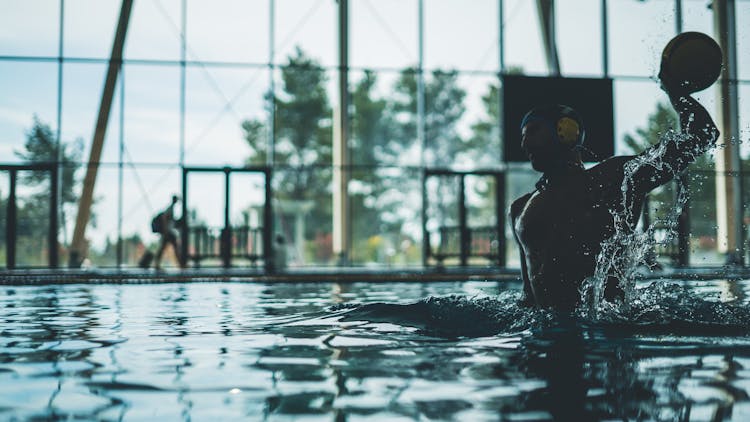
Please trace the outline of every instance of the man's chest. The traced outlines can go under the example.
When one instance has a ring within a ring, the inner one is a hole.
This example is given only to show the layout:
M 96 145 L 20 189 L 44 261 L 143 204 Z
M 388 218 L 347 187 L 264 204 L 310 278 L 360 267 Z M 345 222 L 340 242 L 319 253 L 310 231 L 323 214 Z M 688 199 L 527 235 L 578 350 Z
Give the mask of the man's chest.
M 536 191 L 529 199 L 514 222 L 514 227 L 519 240 L 528 253 L 531 250 L 536 250 L 541 245 L 547 242 L 551 235 L 551 229 L 556 225 L 554 220 L 558 218 L 551 208 L 554 202 L 550 196 Z
M 567 190 L 563 191 L 551 191 L 535 192 L 529 199 L 513 223 L 520 241 L 527 251 L 545 249 L 552 243 L 586 243 L 601 237 L 600 233 L 605 230 L 611 219 L 608 207 L 593 198 L 584 191 L 578 190 Z

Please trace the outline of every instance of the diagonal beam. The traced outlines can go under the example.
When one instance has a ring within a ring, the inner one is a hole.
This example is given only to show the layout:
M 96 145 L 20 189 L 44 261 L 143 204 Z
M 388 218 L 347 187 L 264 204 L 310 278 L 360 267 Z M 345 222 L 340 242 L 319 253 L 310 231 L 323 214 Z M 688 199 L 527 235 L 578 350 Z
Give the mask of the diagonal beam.
M 85 239 L 85 231 L 90 219 L 92 199 L 104 141 L 116 83 L 122 62 L 122 54 L 132 6 L 132 0 L 123 0 L 104 86 L 97 120 L 82 191 L 79 201 L 78 210 L 71 248 L 69 262 L 70 267 L 79 267 L 87 253 L 87 247 Z
M 537 6 L 543 45 L 548 68 L 551 74 L 555 76 L 560 76 L 560 65 L 556 41 L 555 18 L 555 0 L 537 0 Z

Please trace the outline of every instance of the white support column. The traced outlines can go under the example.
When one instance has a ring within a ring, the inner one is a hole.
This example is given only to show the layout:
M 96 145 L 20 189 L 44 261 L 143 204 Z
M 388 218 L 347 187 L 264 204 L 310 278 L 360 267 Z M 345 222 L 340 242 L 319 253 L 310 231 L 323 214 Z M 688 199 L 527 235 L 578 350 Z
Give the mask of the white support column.
M 739 174 L 741 167 L 739 142 L 738 105 L 736 54 L 735 0 L 713 0 L 713 7 L 716 37 L 722 49 L 724 66 L 717 87 L 717 122 L 722 135 L 720 142 L 725 145 L 718 149 L 716 155 L 716 195 L 717 217 L 717 240 L 719 252 L 726 255 L 728 263 L 741 263 L 743 256 L 742 207 L 742 194 Z

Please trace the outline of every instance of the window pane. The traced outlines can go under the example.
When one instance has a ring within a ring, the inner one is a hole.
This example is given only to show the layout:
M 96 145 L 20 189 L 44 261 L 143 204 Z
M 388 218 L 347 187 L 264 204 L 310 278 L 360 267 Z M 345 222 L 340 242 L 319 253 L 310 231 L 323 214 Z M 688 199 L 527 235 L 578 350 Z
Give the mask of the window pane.
M 497 265 L 499 255 L 504 253 L 504 237 L 498 240 L 498 233 L 504 233 L 504 227 L 498 227 L 497 222 L 498 213 L 505 213 L 504 204 L 497 204 L 497 184 L 494 176 L 478 175 L 467 175 L 465 179 L 465 187 L 467 218 L 467 224 L 471 238 L 469 253 L 471 257 L 469 265 Z
M 350 89 L 352 93 L 352 114 L 350 146 L 352 164 L 357 165 L 419 165 L 420 159 L 419 148 L 416 137 L 416 77 L 414 72 L 405 71 L 401 73 L 393 72 L 350 72 Z
M 221 265 L 219 246 L 221 231 L 225 227 L 224 217 L 225 197 L 224 199 L 225 177 L 223 172 L 194 172 L 188 174 L 188 190 L 186 199 L 188 208 L 188 224 L 193 234 L 189 241 L 189 248 L 191 255 L 199 254 L 204 256 L 213 255 L 200 261 L 200 266 L 210 266 Z M 163 209 L 167 206 L 169 202 L 164 202 Z M 194 261 L 188 265 L 197 265 Z M 203 233 L 198 237 L 196 233 Z
M 382 235 L 382 222 L 379 215 L 377 198 L 382 194 L 382 185 L 379 180 L 376 169 L 358 169 L 348 173 L 350 178 L 348 187 L 352 249 L 350 259 L 352 263 L 373 265 L 389 263 L 389 251 L 392 247 L 391 242 Z
M 427 0 L 424 4 L 425 21 L 424 46 L 425 67 L 429 69 L 452 69 L 494 71 L 498 70 L 498 0 L 474 0 L 470 2 L 458 0 Z
M 608 5 L 609 45 L 610 74 L 618 76 L 624 75 L 633 76 L 655 76 L 658 72 L 662 50 L 675 34 L 674 11 L 674 1 L 657 1 L 643 2 L 627 0 L 609 0 Z
M 260 142 L 265 151 L 267 136 L 268 116 L 265 95 L 268 85 L 269 71 L 265 68 L 230 69 L 211 67 L 189 67 L 186 76 L 186 103 L 185 132 L 186 138 L 185 159 L 188 164 L 219 165 L 243 165 L 250 159 L 254 151 L 250 149 L 246 136 L 251 137 L 254 142 Z M 246 121 L 263 126 L 256 130 L 243 130 L 243 124 Z
M 85 148 L 85 154 L 80 158 L 87 160 L 96 125 L 107 68 L 107 64 L 91 64 L 65 63 L 63 71 L 63 93 L 61 135 L 62 141 L 71 145 L 80 142 Z M 114 162 L 118 160 L 120 101 L 120 86 L 119 82 L 116 87 L 111 107 L 109 122 L 101 158 L 102 162 Z
M 649 117 L 656 109 L 656 104 L 660 102 L 669 106 L 668 99 L 656 82 L 648 81 L 615 80 L 613 84 L 614 98 L 615 148 L 615 155 L 625 155 L 634 153 L 624 142 L 624 137 L 628 134 L 632 136 L 636 135 L 636 130 L 647 126 Z M 585 124 L 586 116 L 582 116 Z
M 417 2 L 413 0 L 352 0 L 350 4 L 350 66 L 362 68 L 403 68 L 415 66 L 418 62 L 418 29 Z
M 125 79 L 125 136 L 128 159 L 136 163 L 166 163 L 179 161 L 179 68 L 175 66 L 126 65 L 124 73 Z
M 745 159 L 750 159 L 750 84 L 741 84 L 738 86 L 739 108 L 739 118 L 740 140 L 741 142 L 740 147 L 742 152 L 741 156 Z M 743 166 L 743 171 L 750 172 L 750 164 Z M 750 202 L 750 197 L 747 197 L 746 202 Z
M 427 263 L 433 265 L 441 264 L 446 265 L 458 265 L 461 250 L 459 224 L 459 191 L 461 184 L 461 178 L 456 175 L 437 175 L 428 178 L 425 183 L 427 202 L 425 213 L 427 219 L 425 223 L 431 254 L 437 261 Z
M 276 233 L 280 233 L 286 240 L 288 247 L 287 261 L 289 266 L 331 265 L 336 263 L 332 248 L 332 218 L 331 169 L 319 167 L 310 169 L 280 167 L 275 169 L 273 176 L 274 226 Z
M 391 96 L 397 73 L 367 71 L 369 72 L 350 72 L 350 82 L 352 115 L 350 139 L 351 163 L 360 166 L 373 165 L 384 162 L 391 162 L 385 157 L 394 158 L 401 149 L 398 135 L 398 125 L 392 105 Z
M 714 29 L 714 22 L 713 13 L 710 6 L 710 2 L 702 0 L 682 0 L 683 31 L 698 31 L 709 35 L 715 38 Z M 740 5 L 742 2 L 738 2 Z
M 57 110 L 57 73 L 58 65 L 54 63 L 34 63 L 10 61 L 0 61 L 0 123 L 0 161 L 7 162 L 16 162 L 23 161 L 14 154 L 23 151 L 27 132 L 32 128 L 36 117 L 41 123 L 50 127 L 53 133 L 55 132 Z
M 259 63 L 269 62 L 269 19 L 268 0 L 224 0 L 220 2 L 206 0 L 190 1 L 187 6 L 187 30 L 188 60 L 203 61 L 248 62 Z
M 230 176 L 230 198 L 229 203 L 230 223 L 232 227 L 233 241 L 233 253 L 232 266 L 262 265 L 262 261 L 254 258 L 247 259 L 248 256 L 259 257 L 263 255 L 263 242 L 265 189 L 265 176 L 261 173 L 232 172 Z M 286 247 L 285 238 L 282 246 L 275 242 L 275 248 Z M 283 268 L 283 263 L 276 263 Z M 274 234 L 280 234 L 277 229 Z M 244 255 L 244 258 L 238 255 Z
M 320 165 L 330 165 L 332 161 L 333 113 L 332 104 L 338 101 L 334 89 L 336 82 L 337 72 L 325 72 L 313 59 L 300 52 L 288 61 L 288 65 L 276 72 L 276 86 L 274 163 L 281 165 L 303 166 Z
M 736 26 L 735 24 L 737 42 L 736 51 L 738 71 L 738 77 L 741 79 L 750 80 L 750 55 L 746 54 L 750 46 L 750 2 L 746 1 L 736 1 Z
M 133 3 L 125 46 L 124 56 L 127 59 L 180 60 L 181 0 L 160 0 L 158 1 L 137 1 Z
M 295 49 L 299 48 L 326 67 L 336 65 L 338 61 L 337 46 L 338 11 L 336 2 L 325 0 L 316 0 L 301 2 L 294 0 L 276 0 L 275 63 L 284 63 L 286 58 L 294 53 Z
M 496 86 L 496 77 L 462 76 L 440 72 L 433 72 L 425 80 L 425 161 L 427 166 L 466 170 L 499 165 L 500 157 L 497 117 L 497 90 L 492 90 L 492 85 Z
M 548 71 L 544 55 L 539 26 L 539 20 L 537 14 L 536 2 L 524 0 L 509 0 L 503 2 L 504 8 L 504 38 L 505 72 L 520 73 L 532 75 L 547 75 Z
M 648 81 L 616 80 L 614 84 L 615 96 L 615 124 L 616 138 L 615 151 L 616 155 L 633 153 L 625 145 L 623 141 L 626 134 L 635 135 L 637 129 L 646 127 L 650 117 L 656 110 L 658 102 L 672 109 L 667 96 L 659 87 L 656 82 Z M 716 85 L 693 95 L 708 111 L 719 124 L 716 113 L 717 107 L 716 98 L 717 90 Z
M 391 266 L 421 265 L 421 175 L 419 171 L 391 168 L 379 168 L 373 172 L 369 171 L 354 171 L 349 185 L 352 237 L 352 262 L 359 264 L 377 264 Z
M 567 76 L 574 75 L 589 75 L 600 76 L 603 70 L 602 61 L 602 34 L 601 11 L 601 0 L 557 0 L 555 6 L 558 55 L 562 74 Z
M 454 167 L 466 170 L 496 168 L 501 165 L 502 152 L 500 136 L 498 94 L 498 81 L 496 76 L 459 76 L 459 85 L 467 92 L 463 104 L 464 112 L 458 127 L 464 141 L 463 152 L 457 155 L 453 163 Z
M 726 257 L 718 252 L 718 246 L 719 240 L 717 236 L 716 175 L 714 171 L 692 170 L 689 182 L 691 197 L 689 205 L 690 221 L 689 231 L 690 235 L 690 266 L 722 265 L 726 263 Z
M 88 243 L 88 258 L 92 266 L 101 267 L 111 267 L 116 265 L 117 226 L 118 218 L 118 182 L 116 165 L 107 164 L 99 167 L 94 192 L 95 201 L 91 206 L 92 217 L 86 229 L 86 239 Z M 70 224 L 74 225 L 77 212 L 77 207 L 75 212 L 69 216 Z
M 0 0 L 0 55 L 15 56 L 48 56 L 57 57 L 59 48 L 59 0 L 31 0 L 27 1 L 9 0 Z
M 154 216 L 165 209 L 170 203 L 172 195 L 181 196 L 182 182 L 182 176 L 181 169 L 177 166 L 130 166 L 126 164 L 123 171 L 123 214 L 122 233 L 124 241 L 124 264 L 129 265 L 136 265 L 146 247 L 155 253 L 158 246 L 159 236 L 151 231 L 150 223 Z M 182 203 L 178 203 L 175 209 L 175 216 L 180 219 Z M 163 261 L 166 266 L 176 265 L 176 262 L 165 258 Z M 116 192 L 113 185 L 111 191 Z M 112 201 L 117 200 L 111 195 Z
M 64 53 L 66 57 L 110 58 L 112 46 L 117 27 L 121 5 L 121 1 L 111 0 L 69 0 L 64 3 L 65 7 L 64 22 Z
M 49 172 L 19 171 L 16 186 L 17 207 L 16 242 L 16 267 L 40 267 L 49 265 L 48 244 L 51 178 Z

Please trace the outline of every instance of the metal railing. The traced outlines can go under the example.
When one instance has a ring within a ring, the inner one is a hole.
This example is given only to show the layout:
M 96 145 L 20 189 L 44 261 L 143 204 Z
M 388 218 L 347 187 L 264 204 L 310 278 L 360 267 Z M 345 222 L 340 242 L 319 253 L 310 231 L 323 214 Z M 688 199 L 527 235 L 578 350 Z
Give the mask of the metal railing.
M 47 247 L 48 267 L 56 269 L 59 265 L 59 260 L 57 236 L 58 230 L 58 166 L 54 163 L 38 163 L 40 164 L 17 165 L 0 165 L 0 171 L 7 171 L 9 176 L 9 185 L 6 215 L 5 230 L 6 268 L 11 269 L 16 268 L 16 249 L 18 238 L 17 228 L 18 224 L 17 181 L 18 173 L 22 171 L 43 171 L 48 173 L 50 186 L 49 193 L 49 221 L 47 237 Z
M 200 226 L 195 226 L 188 229 L 188 240 L 190 247 L 185 261 L 192 261 L 195 267 L 200 267 L 203 260 L 210 259 L 220 259 L 223 263 L 228 259 L 248 259 L 253 267 L 264 259 L 263 238 L 263 227 L 235 226 L 228 231 L 223 228 Z
M 499 230 L 497 226 L 465 227 L 463 234 L 461 226 L 440 226 L 437 231 L 439 239 L 435 249 L 430 245 L 429 235 L 427 239 L 430 256 L 436 260 L 438 266 L 443 266 L 447 258 L 483 258 L 493 265 L 499 262 L 505 249 L 504 240 L 498 237 Z M 461 242 L 463 238 L 465 243 Z
M 505 223 L 505 214 L 503 210 L 505 205 L 505 173 L 493 170 L 473 171 L 455 171 L 443 169 L 424 169 L 422 185 L 423 203 L 422 226 L 423 232 L 423 262 L 426 267 L 433 262 L 439 267 L 443 267 L 447 258 L 457 258 L 460 266 L 469 266 L 471 258 L 481 257 L 490 261 L 486 263 L 501 267 L 505 266 L 505 240 L 503 235 Z M 438 241 L 436 245 L 431 244 L 432 233 L 427 229 L 428 209 L 435 200 L 428 191 L 427 183 L 429 178 L 442 179 L 453 179 L 457 193 L 455 204 L 451 204 L 457 211 L 457 224 L 441 224 L 437 230 Z M 494 199 L 493 210 L 494 216 L 491 220 L 494 224 L 471 227 L 469 222 L 466 178 L 477 176 L 490 178 L 494 184 Z

